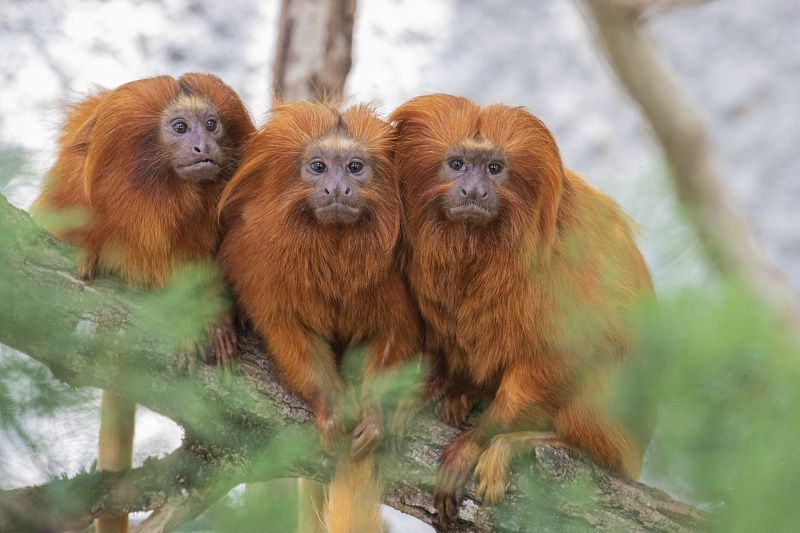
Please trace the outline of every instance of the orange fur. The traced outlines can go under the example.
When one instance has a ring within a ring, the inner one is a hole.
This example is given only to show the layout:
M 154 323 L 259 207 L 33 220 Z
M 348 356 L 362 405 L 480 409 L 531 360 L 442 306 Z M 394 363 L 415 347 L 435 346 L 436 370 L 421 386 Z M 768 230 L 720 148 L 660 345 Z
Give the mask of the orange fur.
M 129 283 L 162 287 L 178 266 L 212 258 L 220 237 L 216 206 L 226 179 L 231 176 L 238 162 L 240 145 L 255 129 L 241 101 L 232 89 L 213 75 L 190 73 L 176 79 L 166 76 L 134 81 L 113 90 L 103 90 L 70 108 L 60 136 L 58 159 L 49 173 L 43 190 L 32 207 L 33 215 L 57 237 L 79 247 L 79 270 L 84 278 L 91 279 L 96 271 L 114 273 Z M 216 109 L 225 129 L 222 179 L 199 183 L 186 181 L 176 176 L 158 136 L 162 112 L 181 94 L 190 94 L 206 100 Z M 131 467 L 135 404 L 105 390 L 101 404 L 101 423 L 98 468 L 102 470 L 122 470 Z M 97 530 L 103 532 L 127 531 L 127 515 L 105 515 L 97 520 Z M 74 210 L 85 214 L 86 223 L 76 228 L 62 228 L 49 214 Z
M 416 312 L 396 263 L 401 221 L 401 204 L 393 164 L 393 129 L 364 105 L 342 110 L 335 106 L 305 102 L 276 105 L 269 120 L 246 147 L 241 167 L 225 190 L 219 207 L 229 226 L 219 255 L 224 274 L 236 291 L 239 304 L 265 340 L 285 385 L 309 403 L 327 449 L 340 437 L 342 420 L 334 403 L 342 388 L 337 368 L 345 347 L 353 343 L 367 343 L 366 383 L 380 372 L 393 370 L 417 351 L 419 326 Z M 309 211 L 308 200 L 313 187 L 300 178 L 301 159 L 306 145 L 326 139 L 356 141 L 364 150 L 375 174 L 362 190 L 367 213 L 353 225 L 320 224 Z M 377 398 L 362 398 L 362 414 L 359 426 L 378 436 L 384 428 Z M 338 133 L 337 124 L 343 124 L 347 134 Z
M 70 111 L 62 131 L 58 159 L 48 175 L 43 191 L 30 209 L 35 216 L 61 210 L 84 210 L 89 222 L 78 229 L 64 230 L 50 224 L 48 228 L 58 237 L 78 247 L 81 253 L 81 268 L 85 276 L 95 267 L 101 272 L 115 273 L 128 282 L 150 286 L 163 286 L 177 266 L 211 257 L 219 241 L 220 233 L 214 210 L 225 182 L 191 183 L 177 179 L 159 151 L 158 125 L 162 110 L 184 90 L 207 98 L 216 108 L 227 128 L 230 157 L 226 171 L 229 177 L 235 169 L 240 144 L 255 129 L 241 101 L 233 91 L 214 75 L 190 73 L 176 79 L 166 76 L 133 81 L 114 90 L 102 91 L 76 104 Z
M 398 131 L 397 167 L 407 219 L 408 275 L 426 323 L 426 349 L 433 357 L 432 395 L 445 398 L 446 405 L 464 405 L 464 390 L 475 399 L 484 397 L 491 401 L 475 427 L 463 433 L 445 453 L 436 498 L 441 514 L 454 515 L 457 492 L 492 436 L 515 429 L 551 429 L 565 445 L 582 450 L 601 464 L 628 477 L 638 478 L 646 436 L 638 441 L 630 430 L 600 405 L 607 374 L 632 351 L 629 313 L 638 299 L 652 294 L 651 278 L 633 237 L 629 219 L 613 201 L 564 168 L 554 138 L 542 122 L 524 109 L 498 105 L 480 107 L 465 98 L 439 94 L 411 99 L 390 116 Z M 509 178 L 498 190 L 500 213 L 487 225 L 475 226 L 448 221 L 439 207 L 448 184 L 440 174 L 447 151 L 457 143 L 488 142 L 505 154 Z M 482 469 L 497 468 L 498 461 L 486 459 Z
M 327 495 L 322 520 L 325 532 L 332 533 L 361 533 L 380 532 L 384 531 L 383 525 L 378 504 L 378 496 L 382 491 L 380 483 L 376 476 L 373 457 L 369 457 L 357 461 L 347 457 L 341 459 L 337 466 L 332 480 L 327 489 Z

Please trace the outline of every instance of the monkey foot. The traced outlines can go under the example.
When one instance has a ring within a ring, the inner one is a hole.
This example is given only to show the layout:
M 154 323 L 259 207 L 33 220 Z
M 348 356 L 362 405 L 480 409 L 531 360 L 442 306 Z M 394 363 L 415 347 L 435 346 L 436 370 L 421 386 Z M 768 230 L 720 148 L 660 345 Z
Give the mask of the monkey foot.
M 78 269 L 81 280 L 90 285 L 94 280 L 96 276 L 98 259 L 96 256 L 82 256 L 78 262 Z
M 334 413 L 317 420 L 317 426 L 320 433 L 322 449 L 325 453 L 332 456 L 337 454 L 337 450 L 341 449 L 341 445 L 345 432 L 344 425 L 341 419 L 337 414 Z
M 412 421 L 417 415 L 424 405 L 422 400 L 414 398 L 402 400 L 395 409 L 390 421 L 388 431 L 390 438 L 390 445 L 393 452 L 398 454 L 402 452 L 403 442 L 405 438 L 406 432 Z
M 493 504 L 504 498 L 507 488 L 507 479 L 511 461 L 516 454 L 531 450 L 539 445 L 544 445 L 560 447 L 567 449 L 573 449 L 559 439 L 555 433 L 531 431 L 502 434 L 496 435 L 484 452 L 480 456 L 474 471 L 478 482 L 477 495 L 484 504 Z
M 494 438 L 490 445 L 480 456 L 474 471 L 476 477 L 478 481 L 478 487 L 476 493 L 484 504 L 493 504 L 505 497 L 507 482 L 507 476 L 512 453 L 511 444 L 505 439 Z
M 193 345 L 178 351 L 176 362 L 178 369 L 186 371 L 191 375 L 196 371 L 198 365 L 199 355 L 199 349 L 192 342 L 191 344 Z
M 227 372 L 233 369 L 237 355 L 237 333 L 233 321 L 230 316 L 226 315 L 214 325 L 210 327 L 209 335 L 211 340 L 211 350 L 209 355 L 210 362 L 214 362 L 218 367 L 222 367 Z
M 434 495 L 434 502 L 440 523 L 444 524 L 448 520 L 454 520 L 458 514 L 458 503 L 461 497 L 464 485 L 481 451 L 473 431 L 465 431 L 455 440 L 444 454 L 438 475 L 436 489 Z
M 351 447 L 351 456 L 356 459 L 360 459 L 372 453 L 382 440 L 384 432 L 382 414 L 379 408 L 373 406 L 363 410 L 361 419 L 354 429 L 352 434 Z
M 447 468 L 443 465 L 438 477 L 437 484 L 434 494 L 434 503 L 438 518 L 438 522 L 443 525 L 447 523 L 447 521 L 456 519 L 458 515 L 459 502 L 462 496 L 464 484 L 468 477 L 469 469 L 463 469 Z
M 447 424 L 456 427 L 462 426 L 466 421 L 472 408 L 473 402 L 472 397 L 466 394 L 461 393 L 459 394 L 448 394 L 442 401 L 439 413 L 440 419 Z

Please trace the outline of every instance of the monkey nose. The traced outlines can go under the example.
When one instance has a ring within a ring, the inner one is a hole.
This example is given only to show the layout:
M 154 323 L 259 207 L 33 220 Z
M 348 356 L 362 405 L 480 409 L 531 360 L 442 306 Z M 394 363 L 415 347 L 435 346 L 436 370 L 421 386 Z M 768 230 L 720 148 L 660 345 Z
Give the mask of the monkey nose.
M 484 187 L 473 185 L 468 185 L 460 189 L 461 196 L 468 200 L 486 199 L 488 195 L 488 190 Z
M 324 195 L 328 196 L 332 195 L 334 200 L 338 199 L 341 197 L 347 197 L 351 196 L 352 192 L 350 187 L 340 183 L 336 183 L 336 184 L 332 186 L 328 186 L 324 187 L 323 191 Z

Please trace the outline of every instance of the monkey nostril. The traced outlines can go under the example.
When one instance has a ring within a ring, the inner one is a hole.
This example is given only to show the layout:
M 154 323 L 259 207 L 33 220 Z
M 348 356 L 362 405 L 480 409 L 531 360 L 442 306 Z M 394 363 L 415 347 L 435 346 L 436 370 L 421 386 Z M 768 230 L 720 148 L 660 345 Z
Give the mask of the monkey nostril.
M 466 189 L 462 188 L 460 191 L 461 195 L 463 196 L 467 196 L 467 192 Z
M 200 147 L 196 146 L 194 146 L 193 149 L 196 153 L 201 153 L 201 151 Z
M 328 188 L 324 188 L 324 192 L 327 196 L 328 194 L 329 196 L 330 192 Z
M 484 192 L 481 196 L 481 198 L 485 198 L 484 199 L 488 196 L 488 191 Z
M 345 195 L 349 195 L 351 194 L 351 190 L 348 186 L 344 192 Z

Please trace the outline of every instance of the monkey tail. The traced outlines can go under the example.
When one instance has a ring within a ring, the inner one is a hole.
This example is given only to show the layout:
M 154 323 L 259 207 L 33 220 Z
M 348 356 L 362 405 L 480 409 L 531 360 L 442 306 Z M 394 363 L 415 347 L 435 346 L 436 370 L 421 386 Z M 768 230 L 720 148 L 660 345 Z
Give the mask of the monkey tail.
M 136 404 L 111 392 L 103 390 L 101 401 L 101 419 L 97 469 L 101 471 L 118 471 L 130 469 L 132 461 L 132 451 Z M 128 531 L 128 514 L 106 514 L 96 518 L 95 525 L 97 533 L 124 533 Z
M 379 509 L 381 486 L 376 474 L 374 459 L 371 455 L 359 460 L 345 457 L 338 464 L 332 480 L 328 486 L 323 518 L 326 530 L 330 533 L 378 533 L 384 531 Z

